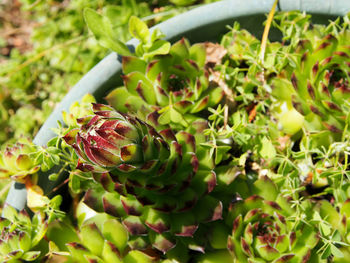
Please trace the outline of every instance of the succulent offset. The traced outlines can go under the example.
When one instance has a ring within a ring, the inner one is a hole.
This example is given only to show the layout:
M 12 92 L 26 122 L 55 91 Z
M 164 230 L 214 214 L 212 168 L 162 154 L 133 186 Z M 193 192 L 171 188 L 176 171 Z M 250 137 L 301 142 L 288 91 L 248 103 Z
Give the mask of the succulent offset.
M 107 214 L 101 214 L 95 216 L 84 223 L 84 224 L 80 229 L 81 244 L 77 242 L 66 243 L 70 253 L 71 254 L 67 257 L 74 262 L 103 262 L 107 263 L 130 262 L 154 262 L 157 258 L 156 254 L 152 255 L 137 250 L 133 250 L 128 247 L 128 233 L 125 227 L 116 219 L 106 215 Z
M 291 65 L 287 65 L 270 81 L 273 89 L 272 93 L 277 99 L 279 104 L 285 104 L 282 110 L 282 114 L 288 114 L 280 117 L 285 124 L 290 126 L 286 118 L 293 124 L 300 128 L 302 124 L 309 132 L 324 131 L 329 134 L 328 142 L 339 140 L 341 134 L 348 124 L 349 100 L 350 89 L 349 86 L 349 76 L 350 66 L 349 62 L 350 54 L 349 44 L 350 37 L 349 30 L 346 25 L 338 32 L 328 32 L 325 26 L 316 25 L 299 37 L 295 36 L 298 42 L 290 47 L 295 59 L 295 64 Z M 297 129 L 289 133 L 296 133 Z
M 172 45 L 168 54 L 160 55 L 154 57 L 149 61 L 139 57 L 133 56 L 124 56 L 122 63 L 124 86 L 113 90 L 106 98 L 109 104 L 121 112 L 128 112 L 147 111 L 150 113 L 156 111 L 160 114 L 159 123 L 163 125 L 172 124 L 175 126 L 186 127 L 199 117 L 194 114 L 218 104 L 223 97 L 224 93 L 221 88 L 209 81 L 209 74 L 205 66 L 206 51 L 204 43 L 200 43 L 190 46 L 189 42 L 185 39 L 181 40 Z
M 283 196 L 278 193 L 278 189 L 274 183 L 267 177 L 265 177 L 254 182 L 255 194 L 243 200 L 235 200 L 230 207 L 226 222 L 232 223 L 233 229 L 228 241 L 228 248 L 237 262 L 308 262 L 313 250 L 319 241 L 319 237 L 317 231 L 313 226 L 301 222 L 297 226 L 290 219 L 295 212 L 291 204 Z M 305 212 L 306 215 L 312 213 L 312 205 Z M 304 218 L 306 221 L 311 219 Z M 259 197 L 258 193 L 263 195 Z
M 75 102 L 71 105 L 69 109 L 69 113 L 65 112 L 66 111 L 62 112 L 62 117 L 65 124 L 71 127 L 77 127 L 79 126 L 76 121 L 76 119 L 92 114 L 91 107 L 90 108 L 91 103 L 96 103 L 95 97 L 90 94 L 86 94 L 81 100 L 79 104 L 79 102 Z
M 34 261 L 41 255 L 41 251 L 33 249 L 41 240 L 45 234 L 48 226 L 42 213 L 36 213 L 32 220 L 25 210 L 18 212 L 13 208 L 9 206 L 4 208 L 3 215 L 5 217 L 0 217 L 0 225 L 1 229 L 0 242 L 0 262 L 17 263 L 25 261 Z
M 0 157 L 0 178 L 4 179 L 11 178 L 16 181 L 21 182 L 25 181 L 26 176 L 33 174 L 39 171 L 40 167 L 36 162 L 29 154 L 36 152 L 35 145 L 26 138 L 22 138 L 11 147 L 6 147 Z
M 119 113 L 108 106 L 100 104 L 93 104 L 94 115 L 77 120 L 81 125 L 80 129 L 74 129 L 67 133 L 64 139 L 73 147 L 80 158 L 77 167 L 84 171 L 92 171 L 95 180 L 102 185 L 105 191 L 89 190 L 85 196 L 85 203 L 98 211 L 102 211 L 122 219 L 123 224 L 132 235 L 141 237 L 147 235 L 145 244 L 150 243 L 156 248 L 165 252 L 176 246 L 179 242 L 191 247 L 187 237 L 192 237 L 201 223 L 221 219 L 222 203 L 209 195 L 216 185 L 216 176 L 213 170 L 213 164 L 208 155 L 208 151 L 197 145 L 195 137 L 187 132 L 181 131 L 176 134 L 170 129 L 163 130 L 158 133 L 153 127 L 133 116 Z

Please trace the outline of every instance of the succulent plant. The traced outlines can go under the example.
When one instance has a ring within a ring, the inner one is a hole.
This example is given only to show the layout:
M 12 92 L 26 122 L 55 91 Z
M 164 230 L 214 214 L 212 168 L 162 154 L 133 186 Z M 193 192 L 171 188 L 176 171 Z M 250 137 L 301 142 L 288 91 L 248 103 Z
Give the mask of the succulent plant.
M 223 61 L 217 68 L 220 72 L 222 79 L 231 90 L 232 96 L 237 107 L 246 106 L 253 102 L 255 106 L 257 105 L 260 100 L 266 100 L 267 98 L 261 98 L 263 94 L 261 92 L 263 85 L 261 70 L 262 68 L 259 62 L 259 51 L 261 44 L 257 38 L 246 30 L 240 29 L 240 25 L 236 22 L 232 28 L 228 33 L 224 35 L 221 41 L 221 45 L 227 50 L 227 54 L 223 59 Z M 267 59 L 268 59 L 274 56 L 266 55 Z
M 66 244 L 70 253 L 68 257 L 70 259 L 74 262 L 87 262 L 85 263 L 94 262 L 116 263 L 121 262 L 129 263 L 127 262 L 156 262 L 158 256 L 156 253 L 150 254 L 153 250 L 149 250 L 147 255 L 146 251 L 134 250 L 128 246 L 129 236 L 127 229 L 116 219 L 105 214 L 98 214 L 85 222 L 80 229 L 80 235 L 81 243 L 77 242 L 71 242 Z
M 41 213 L 36 213 L 31 220 L 30 216 L 24 211 L 18 212 L 10 206 L 6 206 L 3 211 L 3 217 L 0 217 L 0 225 L 1 229 L 0 242 L 0 258 L 1 262 L 16 263 L 16 262 L 31 261 L 36 260 L 41 254 L 40 250 L 33 250 L 34 247 L 41 241 L 47 230 L 47 224 L 45 221 L 45 216 Z
M 165 253 L 178 243 L 185 244 L 189 247 L 196 247 L 189 238 L 194 235 L 200 223 L 221 219 L 222 205 L 220 201 L 207 194 L 214 189 L 216 182 L 216 176 L 213 170 L 213 162 L 209 157 L 207 150 L 196 144 L 195 136 L 183 131 L 174 134 L 170 128 L 157 132 L 153 127 L 133 116 L 120 113 L 108 106 L 100 104 L 93 104 L 94 115 L 78 119 L 81 128 L 70 130 L 64 137 L 65 141 L 73 147 L 80 158 L 77 167 L 84 171 L 92 171 L 94 179 L 105 189 L 97 188 L 88 190 L 85 196 L 85 203 L 99 212 L 103 211 L 121 219 L 123 224 L 128 230 L 131 235 L 143 236 L 156 248 Z
M 288 200 L 278 193 L 278 187 L 267 177 L 263 177 L 255 182 L 252 189 L 255 194 L 243 200 L 238 198 L 233 202 L 229 208 L 229 213 L 226 219 L 226 223 L 232 223 L 232 234 L 228 239 L 228 248 L 237 262 L 308 262 L 313 251 L 319 240 L 318 234 L 312 225 L 300 222 L 297 224 L 290 219 L 295 216 L 295 212 Z M 308 204 L 304 206 L 308 208 L 305 213 L 305 217 L 312 212 L 312 204 Z
M 191 46 L 186 39 L 182 39 L 171 46 L 169 53 L 153 57 L 150 61 L 134 56 L 124 56 L 122 62 L 124 86 L 113 90 L 106 98 L 109 104 L 121 112 L 136 112 L 141 109 L 150 112 L 156 111 L 160 114 L 159 123 L 163 125 L 168 124 L 173 124 L 182 127 L 187 127 L 194 120 L 198 118 L 192 115 L 213 106 L 220 102 L 224 94 L 222 88 L 218 87 L 209 81 L 209 75 L 205 67 L 206 52 L 204 43 L 199 43 Z
M 4 179 L 9 178 L 19 182 L 24 182 L 27 175 L 35 174 L 40 168 L 39 164 L 29 155 L 32 153 L 37 151 L 33 143 L 26 138 L 23 137 L 11 147 L 6 147 L 0 157 L 0 178 Z
M 95 103 L 96 101 L 92 94 L 86 94 L 81 100 L 80 102 L 74 102 L 70 107 L 68 112 L 63 111 L 62 113 L 62 117 L 65 124 L 71 127 L 77 127 L 79 126 L 76 121 L 76 119 L 89 115 L 93 114 L 90 107 L 91 103 Z
M 297 129 L 292 129 L 289 133 L 296 133 L 303 125 L 309 132 L 322 131 L 327 131 L 329 137 L 327 141 L 338 140 L 341 134 L 348 123 L 349 99 L 349 77 L 350 65 L 348 61 L 350 54 L 350 50 L 348 44 L 350 37 L 349 31 L 346 26 L 338 32 L 334 32 L 330 33 L 325 26 L 318 25 L 299 36 L 297 44 L 289 47 L 294 54 L 295 63 L 286 65 L 281 72 L 278 72 L 276 77 L 271 78 L 270 82 L 273 89 L 272 93 L 277 99 L 282 126 L 297 126 Z

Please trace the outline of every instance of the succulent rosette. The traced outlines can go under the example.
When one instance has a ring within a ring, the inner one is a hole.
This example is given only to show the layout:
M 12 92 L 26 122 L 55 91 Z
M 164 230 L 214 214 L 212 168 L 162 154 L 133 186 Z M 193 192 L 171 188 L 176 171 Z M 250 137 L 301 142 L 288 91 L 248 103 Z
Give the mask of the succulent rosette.
M 47 227 L 44 215 L 40 213 L 36 213 L 32 219 L 30 217 L 25 211 L 17 212 L 13 207 L 8 206 L 4 208 L 3 215 L 5 217 L 0 217 L 0 226 L 1 230 L 0 239 L 0 258 L 1 262 L 15 263 L 19 262 L 36 260 L 41 254 L 40 249 L 37 250 L 33 249 L 42 239 L 46 233 Z
M 278 193 L 278 188 L 267 176 L 258 180 L 254 183 L 253 190 L 255 194 L 243 200 L 239 199 L 234 200 L 229 209 L 229 213 L 226 219 L 227 223 L 232 224 L 232 233 L 228 239 L 228 248 L 236 262 L 308 262 L 319 239 L 318 233 L 311 225 L 300 222 L 297 224 L 290 219 L 294 216 L 295 212 L 290 203 L 282 195 Z M 309 202 L 303 206 L 306 208 L 305 216 L 311 215 L 312 210 L 312 206 Z M 305 221 L 309 220 L 305 218 Z
M 91 103 L 95 103 L 96 101 L 93 95 L 89 94 L 85 94 L 87 95 L 83 96 L 80 102 L 74 102 L 70 107 L 68 112 L 63 111 L 62 114 L 62 118 L 65 124 L 69 126 L 70 127 L 77 127 L 79 126 L 76 121 L 78 118 L 85 117 L 83 116 L 94 114 L 91 110 Z
M 123 224 L 128 230 L 131 235 L 143 237 L 149 243 L 159 250 L 166 252 L 172 248 L 178 243 L 185 244 L 189 247 L 195 247 L 188 238 L 194 235 L 200 223 L 221 219 L 222 206 L 221 202 L 208 194 L 213 190 L 216 184 L 216 176 L 213 170 L 213 162 L 210 158 L 207 150 L 197 145 L 195 136 L 183 131 L 174 134 L 170 128 L 157 132 L 153 127 L 133 116 L 120 113 L 108 106 L 100 104 L 93 104 L 94 115 L 79 119 L 80 129 L 74 129 L 68 132 L 64 138 L 68 144 L 72 145 L 79 157 L 78 168 L 84 171 L 91 171 L 95 179 L 103 189 L 99 188 L 91 189 L 85 194 L 85 203 L 98 212 L 105 212 L 121 219 Z
M 11 147 L 6 147 L 2 153 L 0 157 L 0 178 L 5 179 L 10 178 L 16 181 L 20 182 L 24 182 L 27 175 L 34 174 L 39 171 L 40 167 L 36 161 L 29 154 L 36 152 L 35 145 L 26 138 L 22 138 Z
M 121 112 L 136 112 L 141 109 L 145 112 L 146 108 L 149 112 L 157 111 L 160 115 L 159 120 L 160 124 L 172 124 L 187 127 L 196 117 L 192 115 L 202 111 L 219 103 L 224 94 L 221 88 L 209 81 L 209 74 L 205 67 L 206 53 L 204 42 L 192 45 L 192 47 L 186 39 L 182 39 L 172 45 L 168 54 L 156 56 L 149 61 L 138 57 L 130 56 L 124 56 L 122 62 L 124 86 L 113 90 L 106 98 L 109 104 Z
M 104 214 L 99 214 L 88 220 L 81 226 L 79 235 L 81 242 L 71 242 L 66 244 L 70 253 L 68 257 L 72 262 L 87 262 L 85 263 L 94 262 L 116 263 L 121 262 L 129 263 L 127 262 L 156 262 L 159 258 L 157 254 L 151 250 L 146 251 L 134 250 L 128 245 L 129 235 L 127 229 L 116 219 Z
M 277 99 L 277 104 L 280 112 L 281 126 L 290 127 L 294 126 L 298 127 L 286 132 L 294 134 L 303 126 L 310 132 L 321 131 L 327 132 L 329 142 L 339 139 L 341 134 L 348 123 L 349 99 L 350 90 L 349 85 L 349 76 L 350 66 L 349 61 L 350 53 L 349 44 L 350 36 L 348 28 L 344 27 L 341 31 L 334 33 L 328 33 L 325 26 L 315 26 L 314 29 L 307 31 L 299 40 L 295 47 L 291 46 L 295 54 L 293 66 L 289 64 L 281 70 L 276 77 L 271 78 L 272 93 Z

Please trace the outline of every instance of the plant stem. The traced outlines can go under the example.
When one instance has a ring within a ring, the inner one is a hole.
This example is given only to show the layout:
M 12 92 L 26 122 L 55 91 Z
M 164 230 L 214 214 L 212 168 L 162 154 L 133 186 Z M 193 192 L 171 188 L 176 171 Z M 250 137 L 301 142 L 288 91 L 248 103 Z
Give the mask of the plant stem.
M 262 38 L 261 46 L 260 51 L 260 55 L 259 55 L 261 63 L 263 64 L 264 62 L 264 58 L 268 36 L 271 25 L 274 15 L 278 0 L 275 0 L 275 1 L 269 13 L 264 30 Z

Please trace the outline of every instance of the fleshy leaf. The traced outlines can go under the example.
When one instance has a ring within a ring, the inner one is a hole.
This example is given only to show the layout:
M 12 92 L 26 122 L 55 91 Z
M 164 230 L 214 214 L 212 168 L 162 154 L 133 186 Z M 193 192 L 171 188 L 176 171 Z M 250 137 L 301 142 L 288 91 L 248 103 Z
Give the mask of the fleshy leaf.
M 150 33 L 148 28 L 145 22 L 142 21 L 142 20 L 135 16 L 131 16 L 129 20 L 129 31 L 132 36 L 140 40 L 141 42 L 146 43 L 148 42 L 150 37 Z
M 131 53 L 125 44 L 119 40 L 114 37 L 114 33 L 110 21 L 90 8 L 86 8 L 84 11 L 84 17 L 87 24 L 89 28 L 94 34 L 97 39 L 101 45 L 114 51 L 122 55 L 131 55 Z

